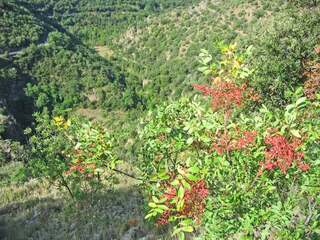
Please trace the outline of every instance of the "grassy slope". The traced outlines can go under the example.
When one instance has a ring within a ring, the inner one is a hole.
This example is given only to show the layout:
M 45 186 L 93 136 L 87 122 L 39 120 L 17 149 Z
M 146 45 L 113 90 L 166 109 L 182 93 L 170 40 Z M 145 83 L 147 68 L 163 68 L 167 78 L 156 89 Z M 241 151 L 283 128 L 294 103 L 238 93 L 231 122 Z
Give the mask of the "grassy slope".
M 67 192 L 61 192 L 54 186 L 45 181 L 41 182 L 34 180 L 29 181 L 23 184 L 15 181 L 12 177 L 22 165 L 13 163 L 0 168 L 0 239 L 64 239 L 121 239 L 132 234 L 136 234 L 134 239 L 140 238 L 148 236 L 150 240 L 152 236 L 160 235 L 144 222 L 143 217 L 144 212 L 142 206 L 143 199 L 141 194 L 137 189 L 136 182 L 124 177 L 121 178 L 121 183 L 116 186 L 114 190 L 108 190 L 104 191 L 98 196 L 95 195 L 89 202 L 79 204 L 77 209 L 67 197 Z

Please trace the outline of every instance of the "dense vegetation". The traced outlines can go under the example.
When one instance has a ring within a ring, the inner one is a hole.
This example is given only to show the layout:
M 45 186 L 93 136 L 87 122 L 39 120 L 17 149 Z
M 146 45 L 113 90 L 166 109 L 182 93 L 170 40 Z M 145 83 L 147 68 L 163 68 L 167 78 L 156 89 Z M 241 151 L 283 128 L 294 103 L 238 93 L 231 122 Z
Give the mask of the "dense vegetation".
M 4 0 L 0 4 L 0 238 L 13 239 L 106 239 L 320 239 L 319 157 L 320 153 L 320 11 L 318 1 L 192 0 L 96 0 L 92 1 L 76 0 Z

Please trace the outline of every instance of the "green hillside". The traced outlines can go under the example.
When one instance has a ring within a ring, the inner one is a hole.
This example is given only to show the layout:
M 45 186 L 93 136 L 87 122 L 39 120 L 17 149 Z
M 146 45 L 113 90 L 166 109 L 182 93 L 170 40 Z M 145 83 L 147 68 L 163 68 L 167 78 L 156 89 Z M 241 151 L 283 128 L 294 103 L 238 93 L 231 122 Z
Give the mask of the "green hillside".
M 15 4 L 11 4 L 5 6 L 0 9 L 1 23 L 1 31 L 0 46 L 1 52 L 13 50 L 17 50 L 28 46 L 32 43 L 36 44 L 46 38 L 46 34 L 49 30 L 49 26 L 35 15 L 27 9 Z

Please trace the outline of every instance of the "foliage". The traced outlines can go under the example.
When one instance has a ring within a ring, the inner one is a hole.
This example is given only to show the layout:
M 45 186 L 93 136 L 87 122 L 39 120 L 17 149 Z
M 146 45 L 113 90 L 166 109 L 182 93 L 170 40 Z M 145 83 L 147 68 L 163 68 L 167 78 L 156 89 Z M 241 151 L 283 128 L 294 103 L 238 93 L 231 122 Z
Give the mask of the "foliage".
M 204 211 L 202 219 L 204 228 L 202 235 L 204 239 L 223 239 L 240 237 L 244 239 L 258 238 L 266 239 L 272 236 L 278 239 L 299 239 L 319 236 L 318 213 L 319 200 L 315 191 L 319 190 L 318 184 L 314 184 L 319 176 L 319 161 L 317 160 L 320 131 L 319 126 L 319 94 L 317 100 L 311 101 L 303 96 L 302 87 L 290 95 L 294 102 L 283 109 L 270 110 L 264 105 L 256 112 L 249 114 L 245 111 L 239 111 L 239 105 L 223 105 L 219 108 L 203 108 L 198 100 L 192 101 L 185 99 L 157 109 L 147 120 L 141 135 L 144 145 L 141 151 L 141 161 L 140 166 L 146 177 L 148 185 L 147 190 L 150 210 L 146 218 L 156 218 L 159 225 L 173 223 L 174 229 L 173 234 L 177 234 L 182 240 L 186 232 L 194 232 Z M 203 182 L 203 197 L 197 205 L 201 208 L 192 208 L 193 215 L 184 209 L 189 203 L 184 194 L 190 195 L 198 181 Z M 207 86 L 204 92 L 219 84 L 212 79 L 212 87 Z M 236 81 L 238 78 L 224 78 L 219 81 Z M 218 95 L 208 95 L 214 98 Z
M 79 37 L 85 42 L 94 46 L 98 44 L 103 45 L 109 42 L 114 36 L 118 36 L 129 26 L 137 23 L 139 24 L 146 17 L 159 14 L 160 13 L 174 8 L 188 6 L 197 2 L 200 0 L 177 0 L 173 1 L 161 0 L 133 0 L 129 1 L 125 0 L 111 1 L 106 2 L 99 0 L 89 1 L 61 0 L 49 2 L 42 0 L 33 0 L 31 1 L 26 1 L 32 8 L 45 13 L 61 23 L 66 28 Z
M 12 50 L 16 50 L 29 45 L 32 43 L 37 43 L 41 41 L 43 37 L 50 28 L 46 23 L 40 20 L 29 11 L 29 10 L 19 6 L 12 3 L 7 3 L 2 7 L 0 6 L 1 27 L 0 42 L 0 54 L 5 51 Z
M 290 97 L 287 97 L 286 90 L 294 91 L 292 90 L 303 82 L 304 61 L 308 60 L 312 60 L 316 58 L 314 48 L 319 42 L 318 34 L 320 25 L 319 22 L 319 11 L 315 10 L 309 10 L 297 11 L 293 9 L 282 13 L 278 16 L 270 19 L 267 24 L 263 22 L 263 26 L 269 25 L 265 32 L 261 32 L 261 25 L 258 25 L 258 30 L 251 33 L 256 36 L 248 38 L 249 42 L 255 46 L 253 49 L 252 54 L 249 60 L 250 64 L 255 71 L 254 78 L 255 85 L 261 95 L 264 99 L 266 104 L 271 104 L 275 106 L 285 105 L 290 102 Z
M 319 78 L 319 12 L 316 1 L 251 1 L 145 0 L 95 1 L 69 0 L 47 1 L 42 0 L 16 1 L 0 3 L 1 26 L 3 30 L 0 35 L 0 131 L 0 159 L 26 162 L 26 172 L 33 176 L 65 188 L 74 199 L 78 200 L 89 195 L 92 199 L 107 185 L 113 185 L 115 172 L 124 174 L 142 182 L 148 204 L 146 219 L 154 221 L 159 229 L 171 229 L 172 238 L 198 237 L 202 239 L 319 239 L 319 164 L 320 113 Z M 142 175 L 129 174 L 116 169 L 120 158 L 132 163 Z M 73 116 L 85 112 L 92 119 L 104 121 L 105 126 Z M 138 137 L 136 125 L 140 116 L 144 116 L 146 109 L 150 113 L 145 116 Z M 30 126 L 28 138 L 21 137 L 22 128 Z M 197 96 L 192 98 L 199 90 L 210 102 Z M 25 146 L 5 138 L 25 141 Z M 199 51 L 198 64 L 194 58 Z M 98 53 L 102 48 L 107 54 Z M 239 44 L 228 44 L 235 41 Z
M 31 158 L 28 164 L 28 170 L 32 176 L 40 177 L 44 177 L 53 183 L 57 181 L 59 187 L 66 187 L 72 197 L 79 198 L 85 193 L 95 192 L 100 188 L 105 180 L 112 180 L 112 175 L 110 174 L 118 162 L 112 151 L 112 137 L 101 126 L 72 119 L 66 120 L 62 117 L 56 117 L 51 121 L 47 115 L 41 116 L 37 116 L 38 123 L 34 135 L 30 138 Z
M 0 139 L 0 164 L 1 166 L 9 162 L 23 162 L 27 160 L 28 156 L 25 151 L 26 151 L 24 146 L 18 142 L 17 141 L 3 140 L 1 137 Z

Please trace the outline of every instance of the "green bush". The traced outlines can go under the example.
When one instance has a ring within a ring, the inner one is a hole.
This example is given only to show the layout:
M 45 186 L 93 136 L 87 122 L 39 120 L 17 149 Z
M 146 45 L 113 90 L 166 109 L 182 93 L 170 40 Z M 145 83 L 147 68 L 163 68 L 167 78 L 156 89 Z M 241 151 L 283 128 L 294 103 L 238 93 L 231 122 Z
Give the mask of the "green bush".
M 30 176 L 47 179 L 52 183 L 57 183 L 60 188 L 65 188 L 73 199 L 80 199 L 89 193 L 94 194 L 106 184 L 113 182 L 113 170 L 118 162 L 113 153 L 113 139 L 105 129 L 98 125 L 75 118 L 67 120 L 60 116 L 56 117 L 51 120 L 46 113 L 36 116 L 38 123 L 34 133 L 30 139 L 30 159 L 27 164 L 26 173 Z
M 249 60 L 251 68 L 256 69 L 253 78 L 256 87 L 260 92 L 266 102 L 276 106 L 286 105 L 291 100 L 285 95 L 286 90 L 293 90 L 297 85 L 302 83 L 303 61 L 315 57 L 313 49 L 319 42 L 318 34 L 320 30 L 320 26 L 319 21 L 320 17 L 319 12 L 308 11 L 298 12 L 294 8 L 292 12 L 281 14 L 271 20 L 268 24 L 270 27 L 264 32 L 260 33 L 256 32 L 256 37 L 252 37 L 249 43 L 255 47 L 252 55 Z
M 203 68 L 201 70 L 215 77 L 211 86 L 194 84 L 194 87 L 211 98 L 211 109 L 197 98 L 193 100 L 185 99 L 158 108 L 149 114 L 143 124 L 145 125 L 140 134 L 140 140 L 143 144 L 140 155 L 139 167 L 145 180 L 149 211 L 146 218 L 155 220 L 158 226 L 168 225 L 173 227 L 173 235 L 178 235 L 179 239 L 184 239 L 185 235 L 192 232 L 204 239 L 268 239 L 272 237 L 279 239 L 307 239 L 319 237 L 319 187 L 318 183 L 320 163 L 318 159 L 320 152 L 319 144 L 320 136 L 320 94 L 316 101 L 311 101 L 304 97 L 302 88 L 298 88 L 295 92 L 290 94 L 292 103 L 284 108 L 272 109 L 262 105 L 258 111 L 250 112 L 245 111 L 245 100 L 251 96 L 245 94 L 249 89 L 240 84 L 244 66 L 234 65 L 242 68 L 235 68 L 232 64 L 239 57 L 231 54 L 235 46 L 223 47 L 225 57 L 221 56 L 222 65 L 210 71 Z M 212 61 L 207 52 L 202 51 L 201 61 L 204 65 Z

